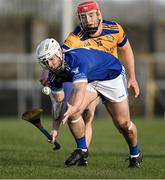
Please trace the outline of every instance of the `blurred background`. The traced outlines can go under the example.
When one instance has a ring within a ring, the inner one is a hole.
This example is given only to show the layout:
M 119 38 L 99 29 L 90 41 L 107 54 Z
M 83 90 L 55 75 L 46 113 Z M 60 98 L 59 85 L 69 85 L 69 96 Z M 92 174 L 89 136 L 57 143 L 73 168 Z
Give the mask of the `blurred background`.
M 61 44 L 67 36 L 79 22 L 77 17 L 76 10 L 77 5 L 84 1 L 76 0 L 0 0 L 0 85 L 0 116 L 20 115 L 26 110 L 36 107 L 40 107 L 44 108 L 46 114 L 50 114 L 51 110 L 51 105 L 49 97 L 41 93 L 41 89 L 42 87 L 39 82 L 39 77 L 41 69 L 37 62 L 35 55 L 35 50 L 38 43 L 45 38 L 52 37 L 59 41 Z M 95 0 L 99 3 L 104 19 L 117 21 L 124 29 L 127 34 L 133 49 L 135 57 L 136 69 L 137 78 L 140 86 L 141 94 L 138 99 L 135 99 L 131 93 L 130 100 L 131 114 L 137 116 L 145 116 L 149 117 L 160 116 L 165 120 L 165 0 Z M 96 115 L 101 115 L 105 113 L 101 104 L 98 106 Z

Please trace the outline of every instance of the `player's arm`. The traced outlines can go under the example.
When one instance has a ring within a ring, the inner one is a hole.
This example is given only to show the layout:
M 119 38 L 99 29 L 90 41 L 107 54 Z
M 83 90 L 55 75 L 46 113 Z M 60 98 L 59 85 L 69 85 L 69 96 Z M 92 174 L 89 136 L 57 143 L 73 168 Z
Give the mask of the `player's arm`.
M 57 137 L 61 122 L 63 114 L 63 107 L 64 93 L 62 85 L 62 82 L 58 82 L 56 75 L 53 73 L 49 72 L 48 80 L 48 84 L 51 89 L 51 93 L 52 93 L 50 96 L 52 103 L 53 122 L 52 123 L 52 132 L 51 130 L 52 140 L 48 142 L 53 143 L 54 143 Z
M 52 113 L 53 115 L 52 128 L 51 132 L 52 140 L 48 140 L 49 142 L 53 144 L 56 140 L 59 132 L 61 122 L 62 122 L 63 113 L 64 111 L 63 102 L 64 98 L 64 94 L 63 90 L 57 92 L 53 91 L 53 93 L 51 95 L 51 101 L 53 97 L 54 100 L 51 102 L 53 102 L 52 105 Z
M 125 33 L 122 27 L 118 24 L 117 25 L 119 30 L 118 37 L 118 47 L 121 51 L 121 58 L 122 60 L 127 73 L 128 87 L 128 88 L 132 87 L 134 91 L 135 97 L 137 97 L 138 96 L 140 92 L 138 84 L 136 78 L 135 71 L 135 67 L 134 56 L 131 46 Z
M 72 118 L 71 116 L 74 115 L 80 111 L 81 111 L 81 104 L 83 103 L 86 92 L 88 80 L 87 76 L 88 68 L 88 64 L 83 63 L 83 60 L 82 62 L 77 59 L 78 65 L 77 63 L 75 67 L 72 67 L 71 73 L 73 74 L 72 78 L 73 86 L 74 84 L 73 89 L 71 95 L 68 102 L 68 107 L 66 113 L 65 113 L 62 121 L 63 121 L 64 124 L 70 116 Z
M 80 111 L 81 111 L 80 107 L 84 99 L 84 98 L 86 91 L 87 86 L 87 82 L 79 82 L 75 83 L 70 97 L 68 103 L 67 111 L 65 113 L 61 119 L 60 117 L 60 119 L 53 122 L 53 128 L 51 132 L 52 138 L 51 144 L 52 142 L 53 144 L 58 134 L 59 126 L 60 128 L 61 121 L 62 119 L 63 125 L 67 120 L 67 119 L 73 115 L 74 114 Z M 57 95 L 58 95 L 58 100 L 61 100 L 60 94 L 57 94 L 56 96 L 56 101 L 57 99 Z M 62 111 L 61 116 L 63 113 Z
M 70 116 L 75 113 L 81 110 L 79 109 L 83 101 L 83 97 L 85 96 L 87 86 L 87 82 L 80 82 L 82 83 L 78 83 L 74 84 L 73 90 L 71 94 L 71 96 L 69 100 L 69 104 L 72 106 L 72 111 L 70 115 Z
M 120 47 L 121 53 L 121 58 L 123 62 L 125 68 L 128 76 L 128 88 L 132 87 L 134 91 L 135 95 L 136 98 L 138 96 L 140 92 L 138 84 L 136 79 L 135 70 L 135 66 L 134 57 L 132 49 L 128 40 L 127 40 L 126 44 L 122 47 Z
M 74 85 L 74 86 L 70 97 L 68 103 L 68 105 L 66 113 L 65 113 L 62 122 L 63 120 L 63 125 L 66 122 L 69 117 L 72 117 L 72 115 L 80 111 L 81 111 L 80 107 L 84 99 L 84 98 L 86 91 L 87 86 L 87 82 L 80 82 L 75 84 Z
M 134 57 L 132 49 L 129 42 L 128 40 L 124 46 L 120 48 L 121 52 L 121 54 L 122 60 L 126 69 L 128 77 L 134 79 L 135 77 L 135 70 L 134 61 Z

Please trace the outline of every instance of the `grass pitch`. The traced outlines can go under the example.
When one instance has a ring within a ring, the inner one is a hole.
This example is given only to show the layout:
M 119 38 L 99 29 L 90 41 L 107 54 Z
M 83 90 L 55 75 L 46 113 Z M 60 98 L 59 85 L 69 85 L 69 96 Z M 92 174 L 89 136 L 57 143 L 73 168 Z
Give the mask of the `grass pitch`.
M 141 179 L 158 179 L 165 178 L 165 122 L 163 119 L 159 118 L 153 120 L 138 118 L 133 121 L 136 123 L 138 129 L 139 145 L 144 155 L 142 167 L 138 169 L 128 169 L 128 161 L 124 160 L 128 158 L 128 148 L 125 142 L 112 123 L 110 118 L 95 119 L 93 126 L 93 138 L 90 150 L 90 154 L 88 159 L 89 163 L 89 167 L 64 167 L 64 160 L 68 157 L 75 147 L 74 139 L 68 129 L 67 125 L 62 125 L 58 141 L 62 144 L 62 148 L 59 152 L 53 152 L 53 145 L 48 144 L 45 137 L 40 132 L 38 129 L 29 123 L 17 118 L 0 118 L 0 178 L 3 179 L 127 179 L 132 179 L 136 178 Z M 51 121 L 47 118 L 43 118 L 42 122 L 47 129 L 51 129 Z

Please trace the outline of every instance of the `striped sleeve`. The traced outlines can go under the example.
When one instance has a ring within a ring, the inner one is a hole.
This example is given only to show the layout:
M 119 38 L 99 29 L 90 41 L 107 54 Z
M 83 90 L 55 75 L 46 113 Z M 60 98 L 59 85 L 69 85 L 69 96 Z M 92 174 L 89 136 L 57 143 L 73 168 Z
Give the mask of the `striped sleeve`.
M 119 47 L 123 47 L 126 43 L 128 39 L 127 36 L 124 31 L 122 27 L 122 26 L 117 23 L 118 29 L 119 29 L 118 38 L 117 46 Z

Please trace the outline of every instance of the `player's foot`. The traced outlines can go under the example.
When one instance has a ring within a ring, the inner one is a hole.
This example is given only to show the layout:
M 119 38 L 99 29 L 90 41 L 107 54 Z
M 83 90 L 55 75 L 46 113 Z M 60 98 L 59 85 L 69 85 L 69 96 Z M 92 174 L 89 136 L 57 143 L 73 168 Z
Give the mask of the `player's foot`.
M 86 158 L 81 158 L 78 163 L 77 165 L 80 166 L 88 166 L 88 162 Z
M 80 149 L 76 149 L 69 157 L 65 162 L 65 165 L 70 166 L 75 165 L 79 165 L 79 163 L 82 159 L 83 158 L 84 159 L 88 157 L 88 151 L 85 152 Z
M 132 168 L 139 168 L 141 163 L 142 163 L 142 153 L 140 153 L 138 157 L 129 158 L 129 163 L 130 161 L 129 167 Z

